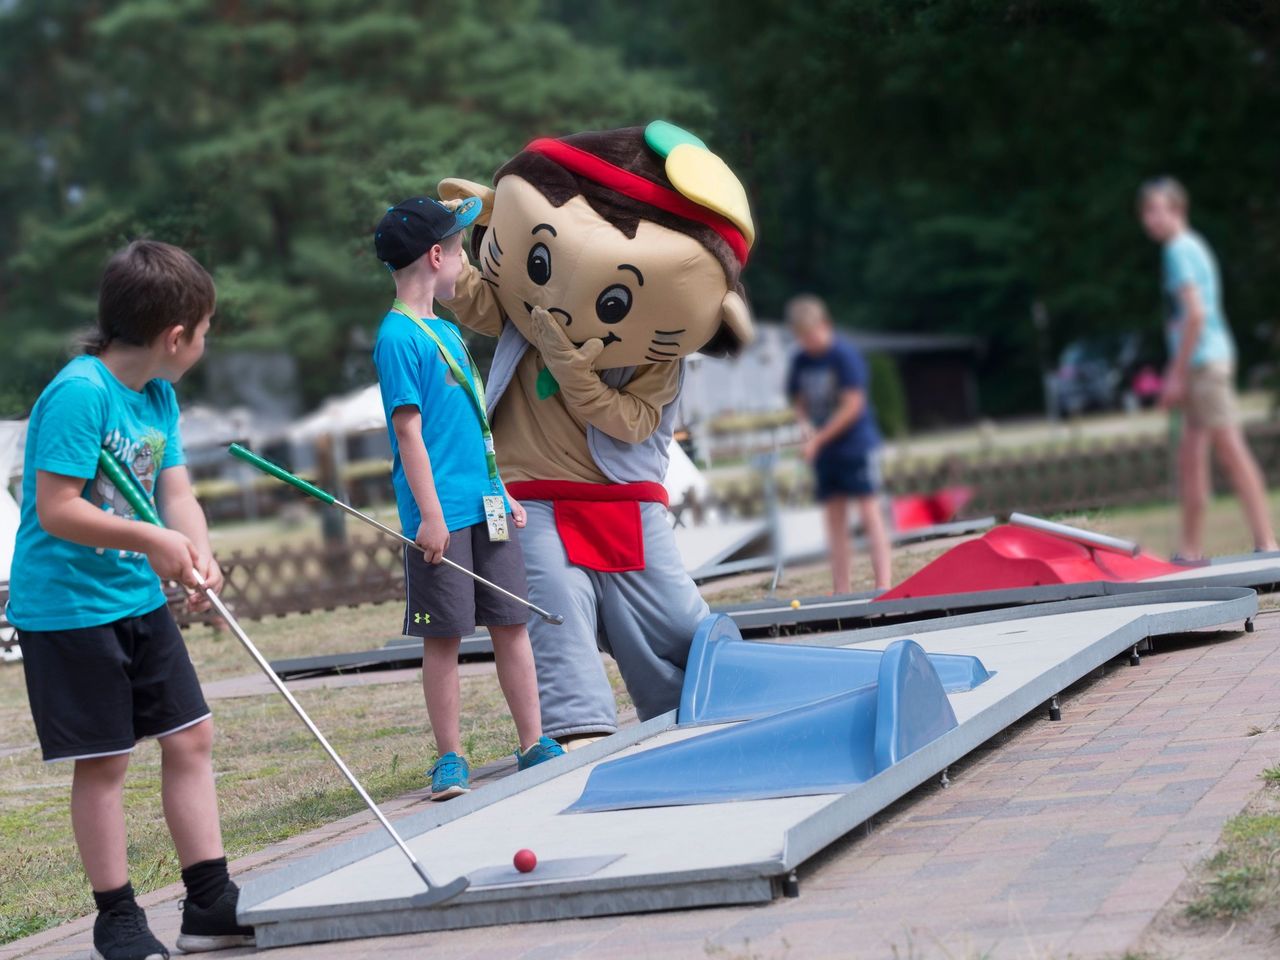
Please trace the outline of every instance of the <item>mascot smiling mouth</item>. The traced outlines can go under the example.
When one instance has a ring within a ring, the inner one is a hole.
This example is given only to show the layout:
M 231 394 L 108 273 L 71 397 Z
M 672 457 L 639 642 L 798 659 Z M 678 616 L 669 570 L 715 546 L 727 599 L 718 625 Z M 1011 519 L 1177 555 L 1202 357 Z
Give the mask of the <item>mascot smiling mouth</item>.
M 621 343 L 623 339 L 611 331 L 601 337 L 588 339 L 600 339 L 606 348 L 613 343 Z M 505 308 L 499 300 L 498 307 L 502 318 L 505 323 L 510 323 L 510 317 Z M 576 341 L 570 337 L 570 341 L 576 349 L 581 349 L 588 340 Z M 521 301 L 531 316 L 533 305 L 526 301 Z M 554 314 L 559 313 L 569 317 L 565 311 L 555 308 L 548 311 Z M 566 328 L 573 320 L 569 319 L 565 324 Z

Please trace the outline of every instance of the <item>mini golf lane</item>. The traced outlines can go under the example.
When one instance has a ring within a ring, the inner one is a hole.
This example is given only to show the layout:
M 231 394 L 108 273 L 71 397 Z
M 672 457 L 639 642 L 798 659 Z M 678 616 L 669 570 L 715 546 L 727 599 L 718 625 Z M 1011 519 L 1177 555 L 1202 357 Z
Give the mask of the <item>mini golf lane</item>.
M 848 792 L 784 798 L 564 814 L 582 793 L 592 769 L 603 762 L 727 728 L 727 724 L 678 727 L 670 713 L 549 763 L 396 823 L 417 855 L 441 883 L 465 873 L 473 885 L 454 900 L 427 909 L 410 906 L 421 883 L 379 830 L 247 883 L 241 897 L 241 920 L 255 925 L 260 947 L 482 925 L 771 900 L 785 879 L 813 855 L 1102 664 L 1151 637 L 1205 627 L 1240 626 L 1257 611 L 1256 593 L 1241 588 L 1171 589 L 1069 601 L 807 638 L 809 644 L 882 649 L 897 639 L 914 638 L 928 653 L 978 656 L 993 675 L 970 691 L 947 694 L 959 725 Z M 512 855 L 523 846 L 535 850 L 541 864 L 532 874 L 520 875 L 510 868 Z

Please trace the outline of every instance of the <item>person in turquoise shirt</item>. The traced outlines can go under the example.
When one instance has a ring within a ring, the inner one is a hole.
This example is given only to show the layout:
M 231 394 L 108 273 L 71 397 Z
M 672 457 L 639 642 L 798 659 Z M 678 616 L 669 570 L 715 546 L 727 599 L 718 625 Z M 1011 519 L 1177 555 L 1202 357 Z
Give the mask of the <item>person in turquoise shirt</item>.
M 1263 476 L 1248 446 L 1240 425 L 1234 384 L 1236 349 L 1225 314 L 1217 261 L 1205 240 L 1191 228 L 1188 218 L 1189 198 L 1183 186 L 1170 176 L 1144 182 L 1137 197 L 1140 220 L 1149 237 L 1162 246 L 1162 290 L 1166 305 L 1166 328 L 1170 358 L 1164 377 L 1162 404 L 1183 421 L 1178 453 L 1178 473 L 1182 518 L 1179 557 L 1191 560 L 1202 558 L 1204 517 L 1210 491 L 1209 457 L 1211 446 L 1238 494 L 1257 551 L 1277 550 Z
M 208 608 L 208 598 L 193 593 L 200 577 L 216 592 L 224 579 L 212 555 L 205 518 L 191 488 L 178 427 L 178 408 L 173 385 L 200 359 L 216 301 L 212 279 L 187 252 L 167 244 L 139 239 L 110 258 L 101 281 L 96 332 L 85 355 L 72 359 L 39 396 L 29 419 L 23 479 L 24 498 L 11 576 L 7 618 L 18 628 L 29 703 L 45 761 L 72 761 L 71 816 L 77 847 L 98 908 L 93 931 L 93 956 L 102 960 L 157 960 L 170 954 L 151 931 L 130 883 L 123 794 L 130 753 L 139 739 L 153 737 L 161 744 L 163 808 L 187 889 L 177 946 L 187 952 L 246 946 L 254 942 L 253 930 L 235 919 L 239 891 L 229 874 L 221 837 L 211 755 L 213 736 L 211 716 L 192 663 L 161 586 L 162 578 L 186 585 L 195 609 Z M 131 474 L 165 519 L 164 527 L 142 521 L 98 465 L 104 448 Z
M 397 297 L 382 321 L 373 353 L 393 456 L 392 479 L 403 532 L 417 547 L 405 549 L 406 606 L 403 633 L 423 638 L 423 690 L 438 757 L 428 772 L 432 800 L 447 800 L 470 791 L 470 765 L 461 751 L 458 657 L 461 637 L 484 625 L 492 638 L 498 678 L 519 735 L 518 767 L 522 770 L 563 754 L 561 746 L 543 735 L 536 674 L 524 606 L 470 578 L 466 569 L 518 596 L 528 591 L 520 540 L 510 537 L 509 526 L 523 527 L 526 515 L 519 503 L 507 497 L 498 470 L 480 376 L 456 325 L 435 315 L 435 299 L 450 299 L 465 261 L 461 232 L 480 215 L 480 200 L 448 207 L 429 197 L 412 197 L 388 209 L 375 229 L 374 252 L 393 275 Z

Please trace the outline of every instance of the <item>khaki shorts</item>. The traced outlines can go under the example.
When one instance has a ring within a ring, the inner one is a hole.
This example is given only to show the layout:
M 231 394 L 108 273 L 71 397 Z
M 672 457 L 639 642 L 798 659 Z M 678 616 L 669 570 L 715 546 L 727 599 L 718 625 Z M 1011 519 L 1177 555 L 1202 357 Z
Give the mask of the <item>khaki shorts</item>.
M 1209 429 L 1231 426 L 1237 423 L 1238 417 L 1234 379 L 1234 366 L 1223 363 L 1211 363 L 1192 369 L 1189 374 L 1185 410 L 1187 425 L 1194 428 Z

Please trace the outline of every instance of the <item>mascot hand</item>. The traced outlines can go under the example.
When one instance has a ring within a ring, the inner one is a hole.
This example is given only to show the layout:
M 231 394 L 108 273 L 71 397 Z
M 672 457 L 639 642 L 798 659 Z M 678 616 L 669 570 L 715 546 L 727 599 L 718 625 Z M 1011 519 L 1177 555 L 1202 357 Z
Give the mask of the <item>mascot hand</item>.
M 596 338 L 586 341 L 580 348 L 575 346 L 568 337 L 564 329 L 548 311 L 541 307 L 532 307 L 531 330 L 534 343 L 547 367 L 561 386 L 571 389 L 576 385 L 586 386 L 599 383 L 599 376 L 592 366 L 604 348 L 603 340 Z

